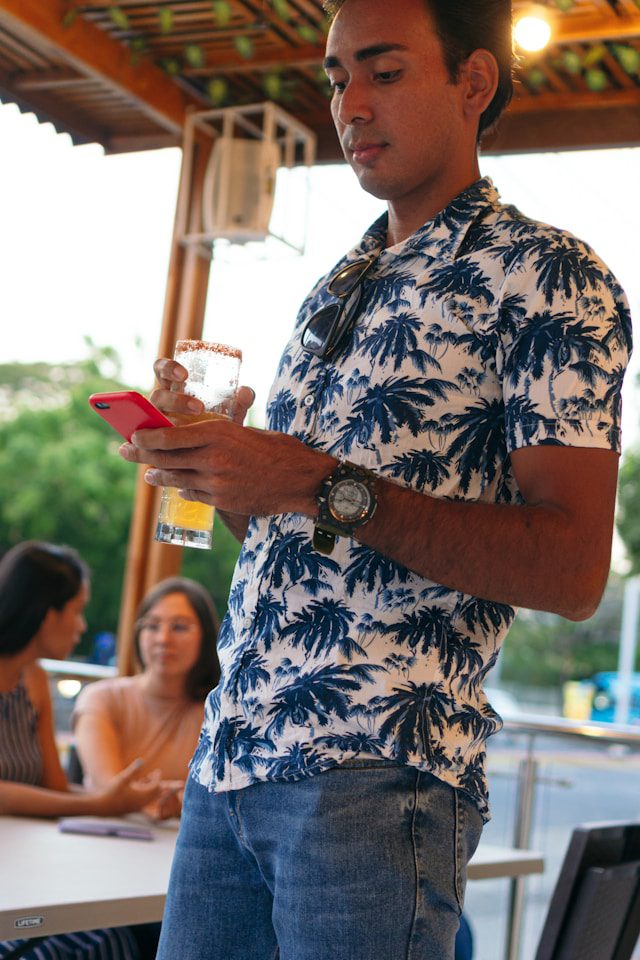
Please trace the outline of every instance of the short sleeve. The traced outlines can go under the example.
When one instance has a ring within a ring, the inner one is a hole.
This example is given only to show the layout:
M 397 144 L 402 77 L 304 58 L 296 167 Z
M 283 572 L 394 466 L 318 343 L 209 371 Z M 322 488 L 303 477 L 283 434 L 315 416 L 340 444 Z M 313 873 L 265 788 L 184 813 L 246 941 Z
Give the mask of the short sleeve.
M 500 372 L 502 376 L 506 438 L 509 451 L 526 446 L 548 444 L 620 450 L 621 389 L 632 347 L 631 314 L 624 292 L 606 266 L 588 246 L 568 234 L 547 229 L 531 243 L 505 279 L 500 314 Z
M 106 717 L 112 720 L 114 711 L 114 690 L 111 680 L 103 680 L 88 684 L 82 689 L 76 700 L 71 720 L 73 730 L 79 716 L 85 714 Z

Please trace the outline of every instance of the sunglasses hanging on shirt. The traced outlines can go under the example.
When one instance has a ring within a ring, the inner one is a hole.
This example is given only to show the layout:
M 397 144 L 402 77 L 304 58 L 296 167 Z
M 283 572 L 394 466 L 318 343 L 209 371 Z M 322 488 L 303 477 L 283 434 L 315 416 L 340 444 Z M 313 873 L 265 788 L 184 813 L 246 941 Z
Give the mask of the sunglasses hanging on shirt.
M 343 343 L 353 327 L 357 318 L 362 297 L 362 289 L 363 281 L 380 254 L 376 253 L 372 256 L 354 261 L 348 264 L 335 274 L 327 285 L 327 291 L 339 302 L 325 306 L 311 316 L 302 332 L 301 342 L 304 350 L 322 359 L 330 359 Z

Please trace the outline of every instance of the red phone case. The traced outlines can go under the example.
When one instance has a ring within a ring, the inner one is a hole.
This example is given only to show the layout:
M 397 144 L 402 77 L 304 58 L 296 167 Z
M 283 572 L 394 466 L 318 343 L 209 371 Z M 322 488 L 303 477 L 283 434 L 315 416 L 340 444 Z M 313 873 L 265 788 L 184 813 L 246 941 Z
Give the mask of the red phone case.
M 116 392 L 92 394 L 89 398 L 89 402 L 93 409 L 121 435 L 125 440 L 130 441 L 132 434 L 139 429 L 148 429 L 173 426 L 170 420 L 144 396 L 134 391 L 118 391 Z

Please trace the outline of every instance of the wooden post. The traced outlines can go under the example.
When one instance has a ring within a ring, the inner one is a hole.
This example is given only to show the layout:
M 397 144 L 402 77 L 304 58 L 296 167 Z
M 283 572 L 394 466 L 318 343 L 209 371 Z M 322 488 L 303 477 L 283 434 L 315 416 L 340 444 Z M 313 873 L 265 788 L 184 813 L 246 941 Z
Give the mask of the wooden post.
M 185 245 L 180 241 L 186 233 L 200 231 L 203 181 L 213 142 L 205 137 L 191 139 L 188 126 L 183 147 L 183 156 L 166 290 L 163 319 L 158 352 L 160 356 L 172 356 L 176 339 L 199 338 L 202 334 L 210 271 L 210 260 L 194 245 Z M 179 573 L 183 548 L 159 543 L 153 539 L 158 512 L 160 491 L 147 485 L 143 480 L 144 468 L 139 468 L 123 585 L 118 632 L 118 665 L 120 674 L 132 674 L 135 669 L 135 654 L 133 648 L 133 628 L 136 610 L 145 593 L 160 580 Z

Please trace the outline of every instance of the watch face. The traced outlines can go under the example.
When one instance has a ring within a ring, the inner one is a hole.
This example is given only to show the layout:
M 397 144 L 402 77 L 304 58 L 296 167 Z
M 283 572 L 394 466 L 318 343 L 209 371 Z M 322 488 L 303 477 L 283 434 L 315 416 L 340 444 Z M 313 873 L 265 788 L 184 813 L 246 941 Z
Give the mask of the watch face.
M 330 513 L 340 522 L 351 522 L 359 519 L 367 514 L 372 502 L 371 494 L 365 485 L 353 479 L 344 479 L 336 482 L 329 492 L 327 500 Z

